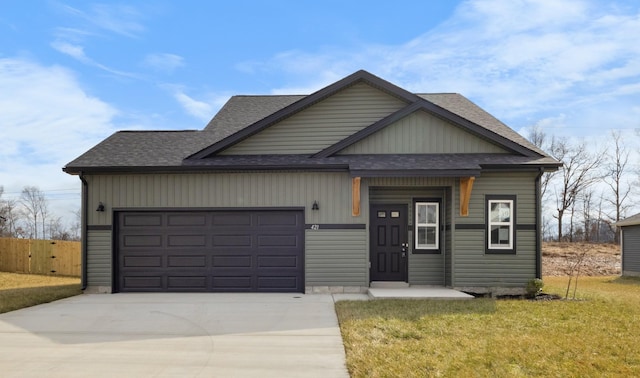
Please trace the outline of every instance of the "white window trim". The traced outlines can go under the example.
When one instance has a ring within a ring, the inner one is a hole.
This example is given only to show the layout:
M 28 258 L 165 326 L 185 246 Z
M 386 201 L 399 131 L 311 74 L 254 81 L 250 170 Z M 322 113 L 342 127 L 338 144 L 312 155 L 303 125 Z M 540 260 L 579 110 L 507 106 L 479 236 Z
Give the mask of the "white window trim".
M 440 226 L 439 223 L 440 221 L 439 202 L 422 201 L 420 202 L 415 202 L 414 209 L 414 228 L 415 250 L 439 250 L 439 230 Z M 418 223 L 418 207 L 421 205 L 434 205 L 436 208 L 436 223 Z M 434 227 L 436 232 L 435 233 L 435 243 L 431 245 L 419 245 L 418 233 L 419 227 Z
M 488 245 L 488 249 L 493 250 L 499 249 L 506 250 L 513 250 L 514 230 L 514 201 L 505 199 L 495 199 L 493 200 L 488 200 L 488 207 L 489 205 L 488 214 L 488 228 L 487 232 L 489 233 L 487 240 Z M 509 222 L 495 222 L 491 220 L 491 209 L 493 203 L 508 203 L 510 211 Z M 490 234 L 493 226 L 509 226 L 509 245 L 495 244 L 491 244 L 491 236 Z

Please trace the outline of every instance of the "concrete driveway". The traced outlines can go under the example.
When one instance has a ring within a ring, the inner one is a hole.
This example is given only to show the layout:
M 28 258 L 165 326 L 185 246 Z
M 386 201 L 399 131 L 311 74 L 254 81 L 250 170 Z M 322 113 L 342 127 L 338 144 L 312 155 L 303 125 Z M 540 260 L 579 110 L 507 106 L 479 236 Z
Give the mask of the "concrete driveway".
M 276 294 L 190 294 L 87 294 L 0 315 L 0 376 L 5 377 L 322 377 L 347 377 L 344 350 L 331 295 Z

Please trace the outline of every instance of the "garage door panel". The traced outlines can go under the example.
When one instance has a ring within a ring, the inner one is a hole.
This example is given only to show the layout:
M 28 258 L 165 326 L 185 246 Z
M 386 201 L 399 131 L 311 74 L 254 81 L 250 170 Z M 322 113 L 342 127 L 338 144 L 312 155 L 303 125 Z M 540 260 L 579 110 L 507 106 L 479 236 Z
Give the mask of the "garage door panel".
M 295 290 L 298 285 L 298 280 L 296 276 L 259 276 L 257 281 L 258 283 L 258 291 L 265 291 L 269 292 L 274 291 L 291 291 Z
M 124 277 L 123 276 L 122 285 L 127 291 L 134 290 L 161 290 L 163 286 L 163 278 L 161 275 L 151 276 L 140 276 L 132 275 Z
M 253 283 L 253 278 L 250 274 L 245 276 L 212 276 L 212 291 L 253 291 L 254 284 Z
M 217 268 L 252 268 L 252 260 L 253 260 L 251 255 L 220 255 L 212 257 L 212 267 Z
M 207 264 L 205 255 L 169 255 L 167 259 L 167 268 L 178 268 L 193 267 L 206 268 Z
M 167 225 L 171 227 L 172 226 L 180 227 L 191 226 L 206 226 L 207 222 L 207 216 L 204 214 L 167 214 Z
M 298 260 L 298 256 L 259 256 L 257 266 L 259 268 L 295 268 L 299 267 Z
M 207 291 L 207 277 L 203 275 L 204 276 L 167 276 L 167 289 L 171 290 L 175 289 L 193 291 Z
M 299 238 L 295 235 L 258 235 L 258 246 L 261 247 L 265 246 L 288 247 L 294 247 L 299 246 Z
M 137 247 L 162 247 L 163 239 L 161 235 L 124 235 L 122 239 L 122 246 L 126 248 Z
M 213 226 L 225 227 L 244 226 L 252 226 L 252 217 L 251 213 L 239 212 L 219 212 L 213 214 L 212 221 Z
M 202 247 L 206 246 L 206 236 L 203 234 L 198 234 L 194 235 L 168 235 L 167 242 L 167 247 Z
M 158 226 L 162 225 L 162 220 L 163 218 L 161 214 L 141 214 L 123 214 L 121 224 L 126 227 L 145 226 Z
M 228 234 L 226 235 L 214 235 L 212 239 L 212 245 L 215 247 L 252 247 L 253 243 L 252 235 L 248 234 Z
M 119 262 L 116 273 L 117 291 L 177 291 L 254 292 L 265 291 L 304 292 L 304 215 L 302 211 L 254 210 L 217 211 L 178 210 L 172 211 L 135 211 L 118 213 L 116 231 L 118 238 L 116 254 Z
M 163 259 L 161 255 L 152 255 L 148 256 L 124 256 L 122 260 L 122 266 L 125 268 L 133 268 L 142 267 L 149 268 L 158 267 L 156 268 L 162 267 L 162 263 Z
M 298 226 L 299 220 L 297 214 L 293 213 L 265 213 L 261 214 L 257 214 L 257 225 L 261 227 L 266 227 L 289 226 Z

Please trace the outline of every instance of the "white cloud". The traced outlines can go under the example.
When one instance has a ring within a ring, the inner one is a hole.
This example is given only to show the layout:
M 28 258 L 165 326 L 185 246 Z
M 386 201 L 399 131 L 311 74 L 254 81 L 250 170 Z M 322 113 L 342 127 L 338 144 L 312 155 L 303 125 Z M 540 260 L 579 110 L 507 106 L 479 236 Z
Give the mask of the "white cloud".
M 157 71 L 170 73 L 177 69 L 182 67 L 185 65 L 184 58 L 178 55 L 167 53 L 159 53 L 157 54 L 150 54 L 146 56 L 142 63 L 143 66 Z
M 191 97 L 180 91 L 176 91 L 174 94 L 174 97 L 180 104 L 185 110 L 189 114 L 199 119 L 204 121 L 209 120 L 212 114 L 213 107 L 211 104 L 201 101 L 196 100 Z
M 75 59 L 84 64 L 95 67 L 115 75 L 130 78 L 141 79 L 140 75 L 134 73 L 117 70 L 100 63 L 87 56 L 84 51 L 84 47 L 79 45 L 75 45 L 61 40 L 57 40 L 51 43 L 52 48 Z
M 324 78 L 339 78 L 362 68 L 411 90 L 423 92 L 458 92 L 468 97 L 514 127 L 522 127 L 522 121 L 533 125 L 539 119 L 566 114 L 568 125 L 588 121 L 583 118 L 584 110 L 605 102 L 610 103 L 634 96 L 637 103 L 638 89 L 635 83 L 640 82 L 640 44 L 636 42 L 640 31 L 640 11 L 637 4 L 604 3 L 587 0 L 564 2 L 552 0 L 470 0 L 461 3 L 449 20 L 411 41 L 398 45 L 365 45 L 357 49 L 341 50 L 326 48 L 321 51 L 284 51 L 263 62 L 246 62 L 238 64 L 238 70 L 265 76 L 271 72 L 284 71 L 291 82 L 275 90 L 276 93 L 296 93 L 303 89 L 318 89 L 320 84 L 327 84 Z M 608 111 L 603 108 L 598 116 L 604 124 Z
M 78 178 L 65 174 L 60 170 L 63 166 L 115 131 L 116 127 L 112 124 L 112 120 L 117 114 L 117 110 L 108 104 L 85 93 L 71 72 L 59 66 L 43 66 L 35 62 L 23 59 L 4 58 L 0 61 L 0 109 L 0 164 L 0 185 L 4 186 L 5 192 L 4 198 L 17 197 L 24 185 L 34 185 L 45 191 L 53 189 L 75 189 L 71 200 L 57 200 L 49 202 L 56 216 L 70 217 L 69 211 L 77 209 L 80 205 L 79 199 L 80 187 Z
M 94 64 L 94 62 L 86 56 L 84 52 L 84 48 L 81 46 L 58 40 L 51 43 L 51 47 L 58 51 L 86 64 Z
M 146 29 L 139 21 L 142 17 L 142 13 L 132 6 L 119 4 L 94 4 L 86 11 L 66 5 L 60 5 L 61 9 L 70 14 L 74 15 L 87 22 L 95 28 L 130 37 L 136 37 Z

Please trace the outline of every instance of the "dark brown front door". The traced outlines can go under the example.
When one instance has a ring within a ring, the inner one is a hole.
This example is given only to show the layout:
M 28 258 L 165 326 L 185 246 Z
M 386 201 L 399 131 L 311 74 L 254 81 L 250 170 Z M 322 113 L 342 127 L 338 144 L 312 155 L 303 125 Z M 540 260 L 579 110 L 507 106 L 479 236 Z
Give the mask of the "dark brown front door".
M 370 218 L 370 260 L 371 264 L 370 275 L 370 281 L 407 281 L 407 254 L 406 250 L 407 242 L 407 205 L 375 205 L 371 205 Z

